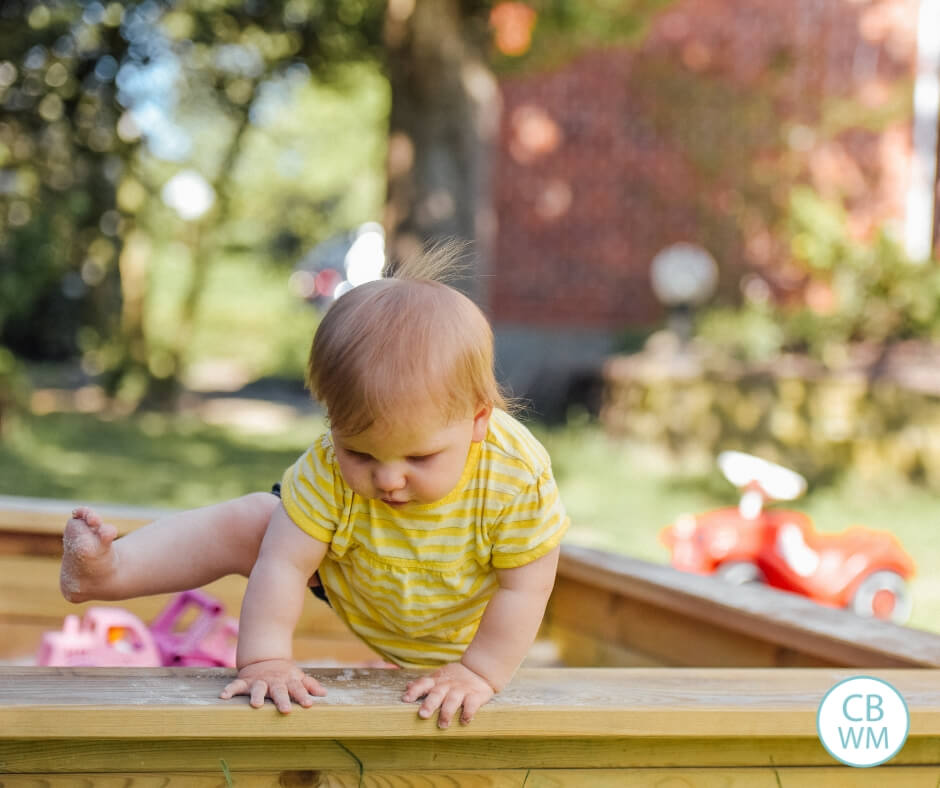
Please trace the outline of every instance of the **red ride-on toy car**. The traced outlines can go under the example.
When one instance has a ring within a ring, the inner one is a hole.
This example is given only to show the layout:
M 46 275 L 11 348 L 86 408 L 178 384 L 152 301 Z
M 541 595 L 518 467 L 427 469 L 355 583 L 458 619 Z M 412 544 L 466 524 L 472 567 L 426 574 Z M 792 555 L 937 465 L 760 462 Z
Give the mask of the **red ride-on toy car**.
M 767 502 L 794 500 L 806 490 L 806 482 L 800 474 L 754 456 L 738 452 L 723 452 L 717 459 L 723 475 L 742 492 L 739 505 L 696 515 L 682 515 L 660 535 L 671 552 L 674 568 L 701 574 L 713 574 L 735 584 L 760 583 L 804 595 L 827 606 L 846 608 L 860 615 L 902 623 L 910 616 L 911 604 L 907 581 L 915 573 L 914 561 L 892 533 L 856 526 L 835 534 L 817 533 L 807 515 L 792 510 L 763 508 Z

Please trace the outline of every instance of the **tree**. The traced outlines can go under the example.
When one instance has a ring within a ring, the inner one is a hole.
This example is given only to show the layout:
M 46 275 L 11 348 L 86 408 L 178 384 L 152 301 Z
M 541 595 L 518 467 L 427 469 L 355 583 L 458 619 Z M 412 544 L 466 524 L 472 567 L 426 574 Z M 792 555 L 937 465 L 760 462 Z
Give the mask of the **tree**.
M 382 5 L 343 0 L 332 2 L 236 2 L 205 4 L 177 0 L 112 3 L 107 7 L 75 0 L 18 0 L 3 5 L 2 51 L 7 58 L 0 65 L 0 156 L 12 160 L 0 224 L 0 340 L 21 354 L 39 358 L 67 358 L 81 352 L 97 361 L 88 370 L 107 371 L 115 382 L 135 369 L 143 369 L 158 390 L 175 380 L 209 265 L 224 244 L 234 193 L 232 177 L 263 90 L 282 80 L 300 64 L 329 80 L 342 78 L 337 64 L 374 59 L 381 36 Z M 156 196 L 168 168 L 148 143 L 166 141 L 166 131 L 141 129 L 133 111 L 142 103 L 152 116 L 173 85 L 152 86 L 174 70 L 184 75 L 181 106 L 168 108 L 188 115 L 193 126 L 205 126 L 209 114 L 218 138 L 197 154 L 216 197 L 214 209 L 202 221 L 192 223 L 188 234 L 195 266 L 175 340 L 155 370 L 143 320 L 149 250 L 148 215 L 160 210 Z
M 415 4 L 390 3 L 386 19 L 385 44 L 392 99 L 389 126 L 388 187 L 385 221 L 392 256 L 405 256 L 429 241 L 452 238 L 473 242 L 467 273 L 455 283 L 479 302 L 483 296 L 478 284 L 487 267 L 490 242 L 494 227 L 489 197 L 491 152 L 499 131 L 500 103 L 498 86 L 486 58 L 486 3 L 469 7 L 458 0 L 427 0 Z
M 86 327 L 92 332 L 107 333 L 113 330 L 117 291 L 113 265 L 119 242 L 121 219 L 115 210 L 115 185 L 121 173 L 124 145 L 116 131 L 121 111 L 115 99 L 114 75 L 128 45 L 119 32 L 121 11 L 86 8 L 77 4 L 44 4 L 11 0 L 0 11 L 0 87 L 0 166 L 4 183 L 0 193 L 0 339 L 21 355 L 59 359 L 77 353 L 83 341 L 79 328 Z
M 265 97 L 297 75 L 312 74 L 341 86 L 345 64 L 366 62 L 384 70 L 389 81 L 388 194 L 384 217 L 392 259 L 430 241 L 451 237 L 471 242 L 469 275 L 457 284 L 480 300 L 475 284 L 486 271 L 494 222 L 489 202 L 491 150 L 499 128 L 499 92 L 492 72 L 489 22 L 493 5 L 485 0 L 220 0 L 126 0 L 105 5 L 87 0 L 10 0 L 3 4 L 0 73 L 0 161 L 9 185 L 0 184 L 0 342 L 38 357 L 62 357 L 84 352 L 91 371 L 109 371 L 114 382 L 143 369 L 151 384 L 175 381 L 204 280 L 212 260 L 237 236 L 240 196 L 234 177 Z M 153 148 L 173 135 L 139 126 L 161 114 L 173 113 L 180 124 L 203 129 L 196 165 L 217 199 L 209 212 L 185 226 L 195 266 L 176 338 L 157 367 L 143 318 L 152 228 L 174 223 L 156 196 L 174 167 Z M 535 19 L 555 52 L 561 32 L 581 31 L 572 41 L 597 40 L 621 29 L 631 31 L 664 0 L 647 0 L 626 11 L 595 0 L 536 0 L 504 3 L 521 22 L 503 52 L 538 56 L 528 45 Z M 310 206 L 299 223 L 283 210 L 273 237 L 252 241 L 295 249 L 328 229 L 330 205 Z M 177 86 L 182 94 L 175 107 L 164 106 Z

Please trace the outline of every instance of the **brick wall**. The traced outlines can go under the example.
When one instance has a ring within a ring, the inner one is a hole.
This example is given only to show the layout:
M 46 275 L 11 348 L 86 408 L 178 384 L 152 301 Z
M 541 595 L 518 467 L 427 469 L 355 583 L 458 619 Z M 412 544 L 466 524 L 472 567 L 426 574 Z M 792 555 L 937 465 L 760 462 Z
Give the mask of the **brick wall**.
M 499 225 L 493 260 L 489 299 L 494 323 L 615 330 L 654 322 L 661 312 L 649 287 L 648 266 L 657 251 L 676 240 L 701 243 L 720 261 L 722 298 L 735 298 L 743 271 L 757 272 L 779 295 L 799 294 L 806 277 L 789 259 L 782 225 L 789 187 L 798 182 L 809 183 L 826 195 L 846 201 L 853 231 L 862 237 L 883 223 L 902 220 L 910 142 L 911 89 L 914 70 L 917 1 L 909 0 L 680 0 L 658 16 L 639 48 L 592 52 L 556 72 L 505 78 L 502 143 L 496 170 L 495 202 Z

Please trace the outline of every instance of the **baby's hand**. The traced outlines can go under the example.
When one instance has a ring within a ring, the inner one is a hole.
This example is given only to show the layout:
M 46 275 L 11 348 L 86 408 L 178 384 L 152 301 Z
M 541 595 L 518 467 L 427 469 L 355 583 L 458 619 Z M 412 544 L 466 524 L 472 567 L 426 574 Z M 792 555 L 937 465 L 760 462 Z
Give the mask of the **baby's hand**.
M 262 707 L 266 697 L 270 697 L 279 711 L 285 714 L 291 712 L 291 699 L 303 707 L 310 707 L 314 702 L 314 696 L 326 696 L 326 690 L 313 678 L 307 675 L 295 664 L 289 660 L 271 659 L 249 664 L 241 668 L 237 678 L 228 684 L 220 694 L 220 698 L 228 699 L 236 695 L 250 695 L 250 706 L 257 708 Z
M 470 722 L 478 709 L 493 697 L 495 691 L 486 680 L 459 662 L 445 665 L 433 673 L 410 682 L 401 698 L 405 702 L 413 702 L 424 696 L 424 700 L 418 712 L 420 718 L 428 719 L 439 708 L 438 726 L 443 729 L 449 726 L 458 708 L 462 708 L 461 723 L 466 724 Z

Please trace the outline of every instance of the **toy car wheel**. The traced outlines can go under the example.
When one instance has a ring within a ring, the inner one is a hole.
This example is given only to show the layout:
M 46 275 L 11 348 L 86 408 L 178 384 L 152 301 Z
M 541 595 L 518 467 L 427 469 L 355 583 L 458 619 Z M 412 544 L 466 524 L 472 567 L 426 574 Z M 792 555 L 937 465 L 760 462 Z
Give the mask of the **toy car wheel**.
M 766 579 L 764 574 L 757 564 L 749 561 L 730 561 L 719 565 L 715 572 L 715 576 L 735 585 L 752 584 L 766 584 Z
M 851 600 L 850 609 L 857 615 L 882 619 L 901 624 L 908 620 L 911 610 L 910 594 L 905 580 L 898 573 L 888 570 L 880 570 L 869 575 L 862 580 Z

